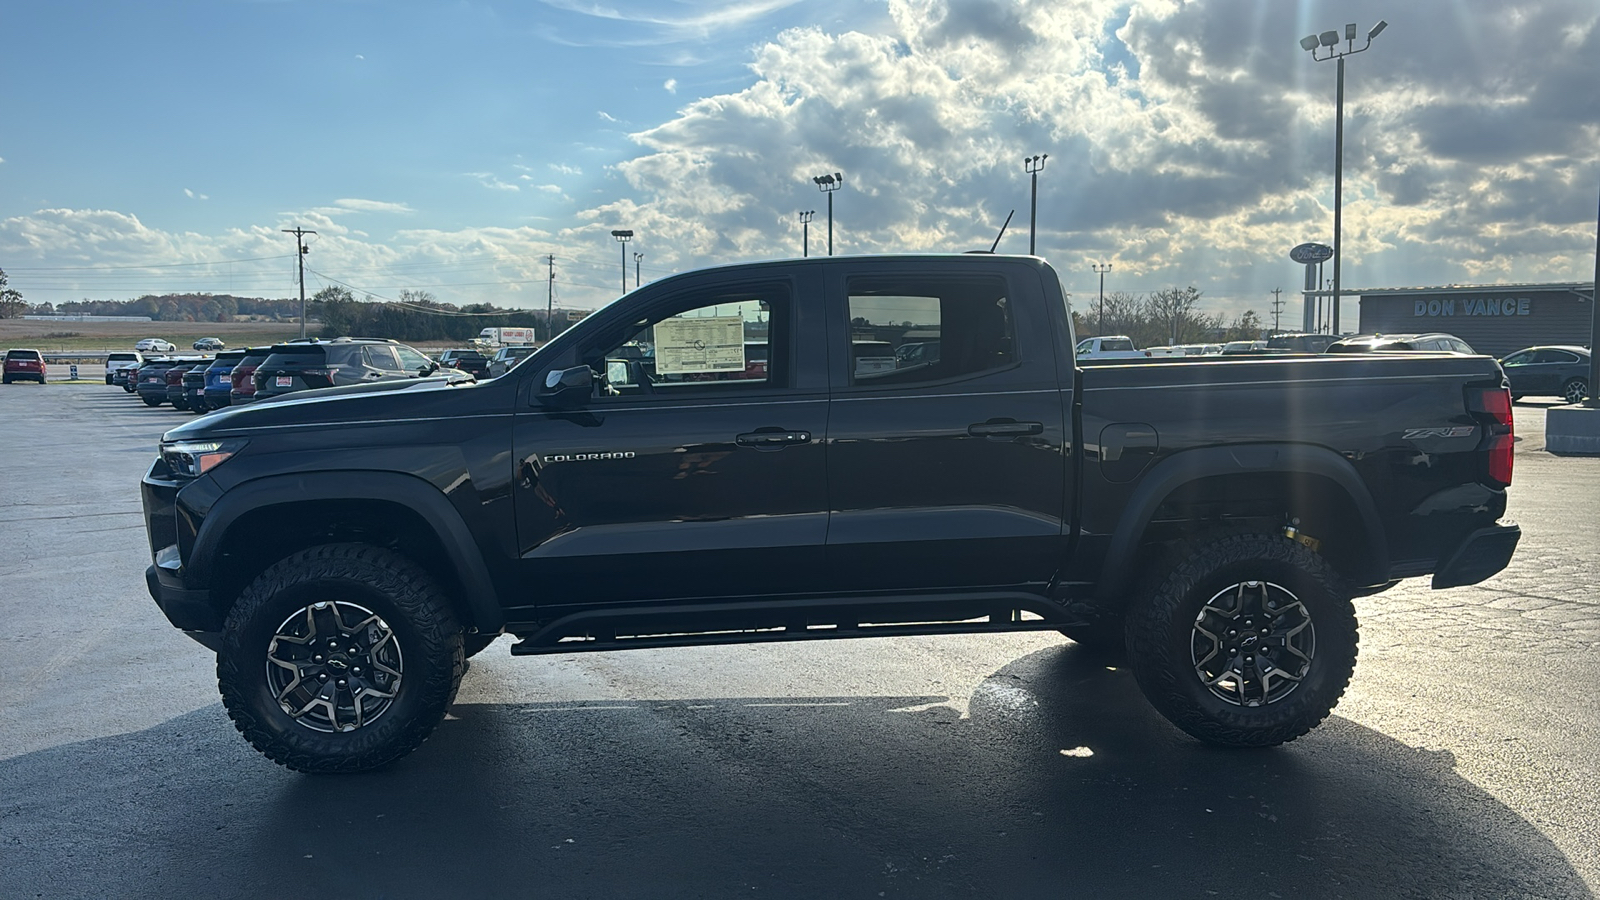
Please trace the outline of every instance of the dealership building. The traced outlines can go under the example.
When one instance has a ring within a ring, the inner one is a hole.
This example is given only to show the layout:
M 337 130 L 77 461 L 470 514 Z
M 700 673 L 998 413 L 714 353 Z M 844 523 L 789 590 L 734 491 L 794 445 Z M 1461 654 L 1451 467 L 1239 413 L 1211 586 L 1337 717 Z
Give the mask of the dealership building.
M 1529 346 L 1560 344 L 1586 346 L 1590 343 L 1595 284 L 1581 283 L 1468 286 L 1382 289 L 1351 291 L 1360 295 L 1359 329 L 1361 333 L 1409 333 L 1442 332 L 1461 338 L 1481 353 L 1500 357 Z

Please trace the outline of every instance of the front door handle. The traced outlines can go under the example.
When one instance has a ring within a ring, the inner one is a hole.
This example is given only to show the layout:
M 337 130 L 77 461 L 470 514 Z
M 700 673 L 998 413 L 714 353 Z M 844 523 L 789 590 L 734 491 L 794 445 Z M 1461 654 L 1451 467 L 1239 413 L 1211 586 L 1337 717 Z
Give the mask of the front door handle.
M 762 450 L 779 450 L 788 445 L 810 443 L 811 436 L 810 432 L 779 429 L 762 429 L 755 432 L 741 434 L 736 437 L 736 441 L 739 445 L 752 447 Z
M 990 437 L 1003 437 L 1007 438 L 1021 436 L 1043 434 L 1043 424 L 1039 422 L 1022 422 L 1006 419 L 997 419 L 981 423 L 969 425 L 968 432 L 971 436 Z

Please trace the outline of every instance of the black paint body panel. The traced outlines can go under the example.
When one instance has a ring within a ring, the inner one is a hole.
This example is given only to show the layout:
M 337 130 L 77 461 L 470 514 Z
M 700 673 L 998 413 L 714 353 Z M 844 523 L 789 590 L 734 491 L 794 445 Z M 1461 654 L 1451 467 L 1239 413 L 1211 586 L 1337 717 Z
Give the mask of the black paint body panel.
M 987 604 L 1072 596 L 1125 591 L 1146 531 L 1185 513 L 1173 492 L 1206 477 L 1245 486 L 1261 480 L 1338 497 L 1354 530 L 1345 575 L 1361 586 L 1432 572 L 1504 513 L 1505 491 L 1486 482 L 1485 429 L 1466 409 L 1464 390 L 1502 384 L 1499 366 L 1486 357 L 1420 354 L 1382 358 L 1248 357 L 1074 367 L 1067 305 L 1054 270 L 1034 257 L 975 256 L 812 258 L 714 269 L 664 279 L 599 310 L 502 377 L 472 385 L 422 379 L 310 391 L 220 411 L 168 432 L 167 440 L 244 439 L 237 455 L 198 480 L 180 480 L 157 461 L 144 481 L 144 504 L 156 570 L 150 588 L 175 592 L 174 609 L 227 605 L 237 584 L 220 553 L 264 510 L 283 507 L 314 519 L 321 503 L 400 512 L 439 544 L 439 573 L 456 589 L 469 625 L 528 632 L 560 617 L 612 608 L 777 609 L 803 620 L 807 609 L 921 596 L 941 614 L 983 614 Z M 608 397 L 556 408 L 543 398 L 547 374 L 569 368 L 647 311 L 686 295 L 747 283 L 778 287 L 792 298 L 792 320 L 772 360 L 789 359 L 780 379 L 731 393 Z M 1017 329 L 1015 364 L 969 377 L 886 388 L 850 385 L 847 276 L 990 274 L 1004 279 Z M 766 432 L 790 436 L 781 446 L 748 446 L 740 436 Z M 993 423 L 1038 426 L 1027 433 L 990 433 Z

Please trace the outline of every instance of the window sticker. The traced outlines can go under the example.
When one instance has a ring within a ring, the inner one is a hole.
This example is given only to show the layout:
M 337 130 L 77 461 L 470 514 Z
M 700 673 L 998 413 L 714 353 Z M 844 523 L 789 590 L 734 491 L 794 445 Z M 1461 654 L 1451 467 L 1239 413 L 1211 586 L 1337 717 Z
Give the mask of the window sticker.
M 745 369 L 744 323 L 741 316 L 719 316 L 715 317 L 674 317 L 659 322 L 654 326 L 655 356 L 655 371 L 659 374 L 677 374 L 739 372 Z

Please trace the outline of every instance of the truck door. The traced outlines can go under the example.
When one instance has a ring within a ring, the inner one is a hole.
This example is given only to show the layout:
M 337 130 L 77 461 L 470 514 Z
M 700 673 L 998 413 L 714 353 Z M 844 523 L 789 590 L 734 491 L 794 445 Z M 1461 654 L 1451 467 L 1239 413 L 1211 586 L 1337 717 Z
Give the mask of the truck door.
M 916 590 L 946 587 L 1044 587 L 1062 561 L 1066 502 L 1065 400 L 1057 382 L 1053 322 L 1045 307 L 1037 270 L 1029 266 L 979 265 L 967 259 L 921 263 L 898 273 L 877 264 L 852 271 L 848 263 L 836 264 L 829 277 L 829 328 L 832 392 L 827 466 L 830 489 L 828 563 L 834 589 Z M 879 353 L 854 354 L 853 346 L 877 346 L 890 343 L 886 368 Z
M 532 396 L 524 413 L 517 415 L 515 498 L 525 603 L 541 607 L 780 594 L 814 589 L 822 567 L 827 520 L 824 454 L 828 406 L 819 274 L 774 268 L 762 280 L 743 284 L 710 277 L 654 299 L 639 296 L 625 320 L 607 323 L 563 358 L 545 364 L 557 368 L 585 363 L 599 376 L 591 399 L 574 410 L 550 410 Z M 532 386 L 536 395 L 547 374 L 539 371 Z

